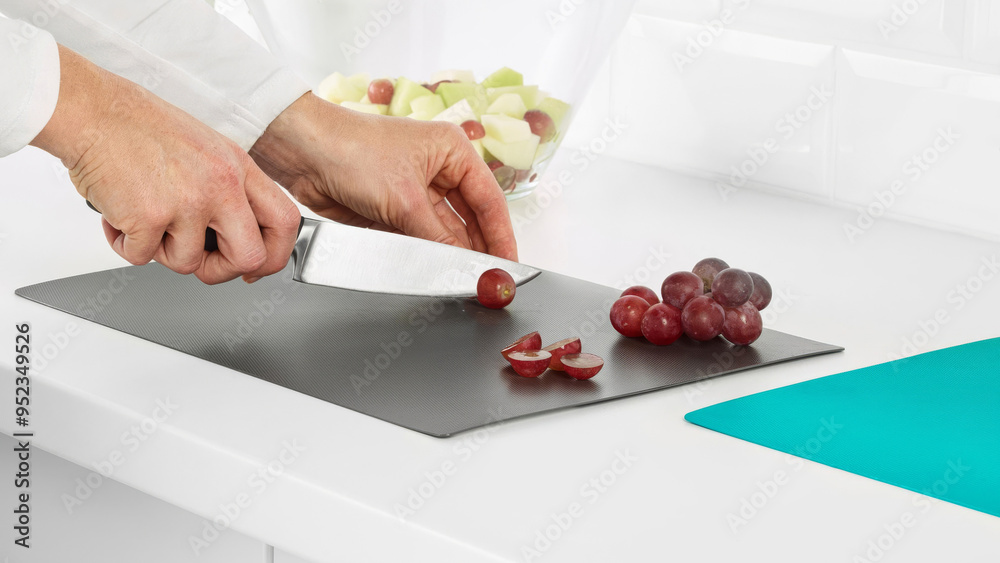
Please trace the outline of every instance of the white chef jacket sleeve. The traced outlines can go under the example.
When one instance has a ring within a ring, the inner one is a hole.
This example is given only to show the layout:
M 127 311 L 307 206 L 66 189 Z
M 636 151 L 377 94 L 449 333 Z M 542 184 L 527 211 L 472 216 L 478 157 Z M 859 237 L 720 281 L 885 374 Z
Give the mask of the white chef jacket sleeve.
M 52 116 L 58 99 L 60 72 L 58 48 L 56 42 L 50 34 L 26 23 L 0 16 L 0 157 L 6 156 L 24 147 L 38 135 Z
M 60 43 L 86 57 L 96 64 L 137 83 L 204 122 L 248 150 L 274 118 L 310 88 L 305 83 L 261 46 L 201 0 L 51 0 L 37 3 L 20 0 L 0 0 L 0 10 L 10 16 L 25 19 L 36 17 L 41 5 L 48 6 L 45 29 L 51 32 Z

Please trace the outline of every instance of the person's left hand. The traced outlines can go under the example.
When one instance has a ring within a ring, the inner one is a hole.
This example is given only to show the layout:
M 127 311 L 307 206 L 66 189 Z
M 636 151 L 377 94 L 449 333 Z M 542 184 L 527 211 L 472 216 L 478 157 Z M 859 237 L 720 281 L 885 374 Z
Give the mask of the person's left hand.
M 478 155 L 460 127 L 447 123 L 377 116 L 351 111 L 307 93 L 278 116 L 249 152 L 261 169 L 317 214 L 342 223 L 391 231 L 487 253 L 517 261 L 517 248 L 505 198 L 489 168 Z

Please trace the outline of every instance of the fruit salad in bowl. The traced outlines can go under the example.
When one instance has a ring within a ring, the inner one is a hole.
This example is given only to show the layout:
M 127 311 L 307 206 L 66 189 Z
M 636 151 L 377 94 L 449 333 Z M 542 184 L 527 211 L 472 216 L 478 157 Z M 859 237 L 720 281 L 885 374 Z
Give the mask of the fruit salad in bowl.
M 479 82 L 469 70 L 452 70 L 437 72 L 424 82 L 401 76 L 393 78 L 384 77 L 374 78 L 364 72 L 348 76 L 335 72 L 323 80 L 315 90 L 316 94 L 331 102 L 355 111 L 429 121 L 446 121 L 461 127 L 476 150 L 489 166 L 508 199 L 515 199 L 531 193 L 562 139 L 571 109 L 570 104 L 550 95 L 535 85 L 525 85 L 522 74 L 504 66 Z

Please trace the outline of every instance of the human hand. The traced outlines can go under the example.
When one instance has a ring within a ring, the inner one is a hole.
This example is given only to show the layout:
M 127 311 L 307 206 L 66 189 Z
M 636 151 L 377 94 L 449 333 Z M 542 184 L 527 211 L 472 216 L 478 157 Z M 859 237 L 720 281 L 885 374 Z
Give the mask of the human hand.
M 274 120 L 249 153 L 263 170 L 292 193 L 299 201 L 323 217 L 351 225 L 385 230 L 489 253 L 505 259 L 517 260 L 516 243 L 504 195 L 489 169 L 460 128 L 451 124 L 367 115 L 336 106 L 309 93 L 300 98 Z
M 182 275 L 193 273 L 205 283 L 221 283 L 242 275 L 248 282 L 279 271 L 286 265 L 296 238 L 300 215 L 294 203 L 264 174 L 240 147 L 194 118 L 133 83 L 105 71 L 67 49 L 60 47 L 61 77 L 58 104 L 51 120 L 32 143 L 62 159 L 78 192 L 102 212 L 105 235 L 113 250 L 132 264 L 144 264 L 154 259 Z M 217 231 L 218 251 L 209 252 L 204 249 L 207 227 Z

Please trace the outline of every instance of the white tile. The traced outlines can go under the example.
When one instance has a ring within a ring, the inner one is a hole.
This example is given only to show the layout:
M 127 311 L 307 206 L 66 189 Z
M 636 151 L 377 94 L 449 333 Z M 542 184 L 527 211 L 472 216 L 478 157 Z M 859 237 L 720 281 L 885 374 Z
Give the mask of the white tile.
M 753 181 L 821 196 L 827 195 L 826 175 L 831 109 L 829 95 L 824 103 L 813 91 L 833 91 L 833 48 L 728 30 L 715 36 L 705 26 L 635 15 L 627 26 L 612 59 L 612 111 L 629 126 L 628 132 L 610 151 L 614 156 L 645 163 L 712 175 L 721 181 L 742 187 L 739 175 L 732 181 L 733 170 L 746 165 Z M 770 155 L 760 152 L 769 146 L 775 149 Z M 764 164 L 757 166 L 751 158 L 756 155 Z
M 968 42 L 969 58 L 976 62 L 994 65 L 1000 65 L 1000 0 L 970 0 L 970 13 L 968 17 L 971 24 L 971 30 Z
M 997 165 L 1000 161 L 1000 76 L 895 59 L 852 51 L 843 51 L 837 58 L 838 85 L 836 198 L 852 204 L 867 206 L 877 199 L 876 192 L 884 192 L 898 181 L 901 193 L 896 196 L 889 207 L 889 213 L 919 221 L 938 223 L 967 232 L 994 235 L 1000 234 L 1000 192 L 997 179 Z M 941 131 L 952 131 L 957 137 L 950 145 L 943 139 Z
M 680 1 L 658 0 L 637 0 L 634 10 L 635 14 L 661 17 L 671 19 L 700 23 L 705 20 L 717 17 L 721 8 L 722 0 L 688 0 Z
M 729 9 L 740 15 L 735 24 L 736 28 L 769 33 L 781 36 L 836 44 L 859 43 L 948 57 L 962 57 L 966 24 L 966 0 L 786 0 L 723 0 L 723 9 Z

